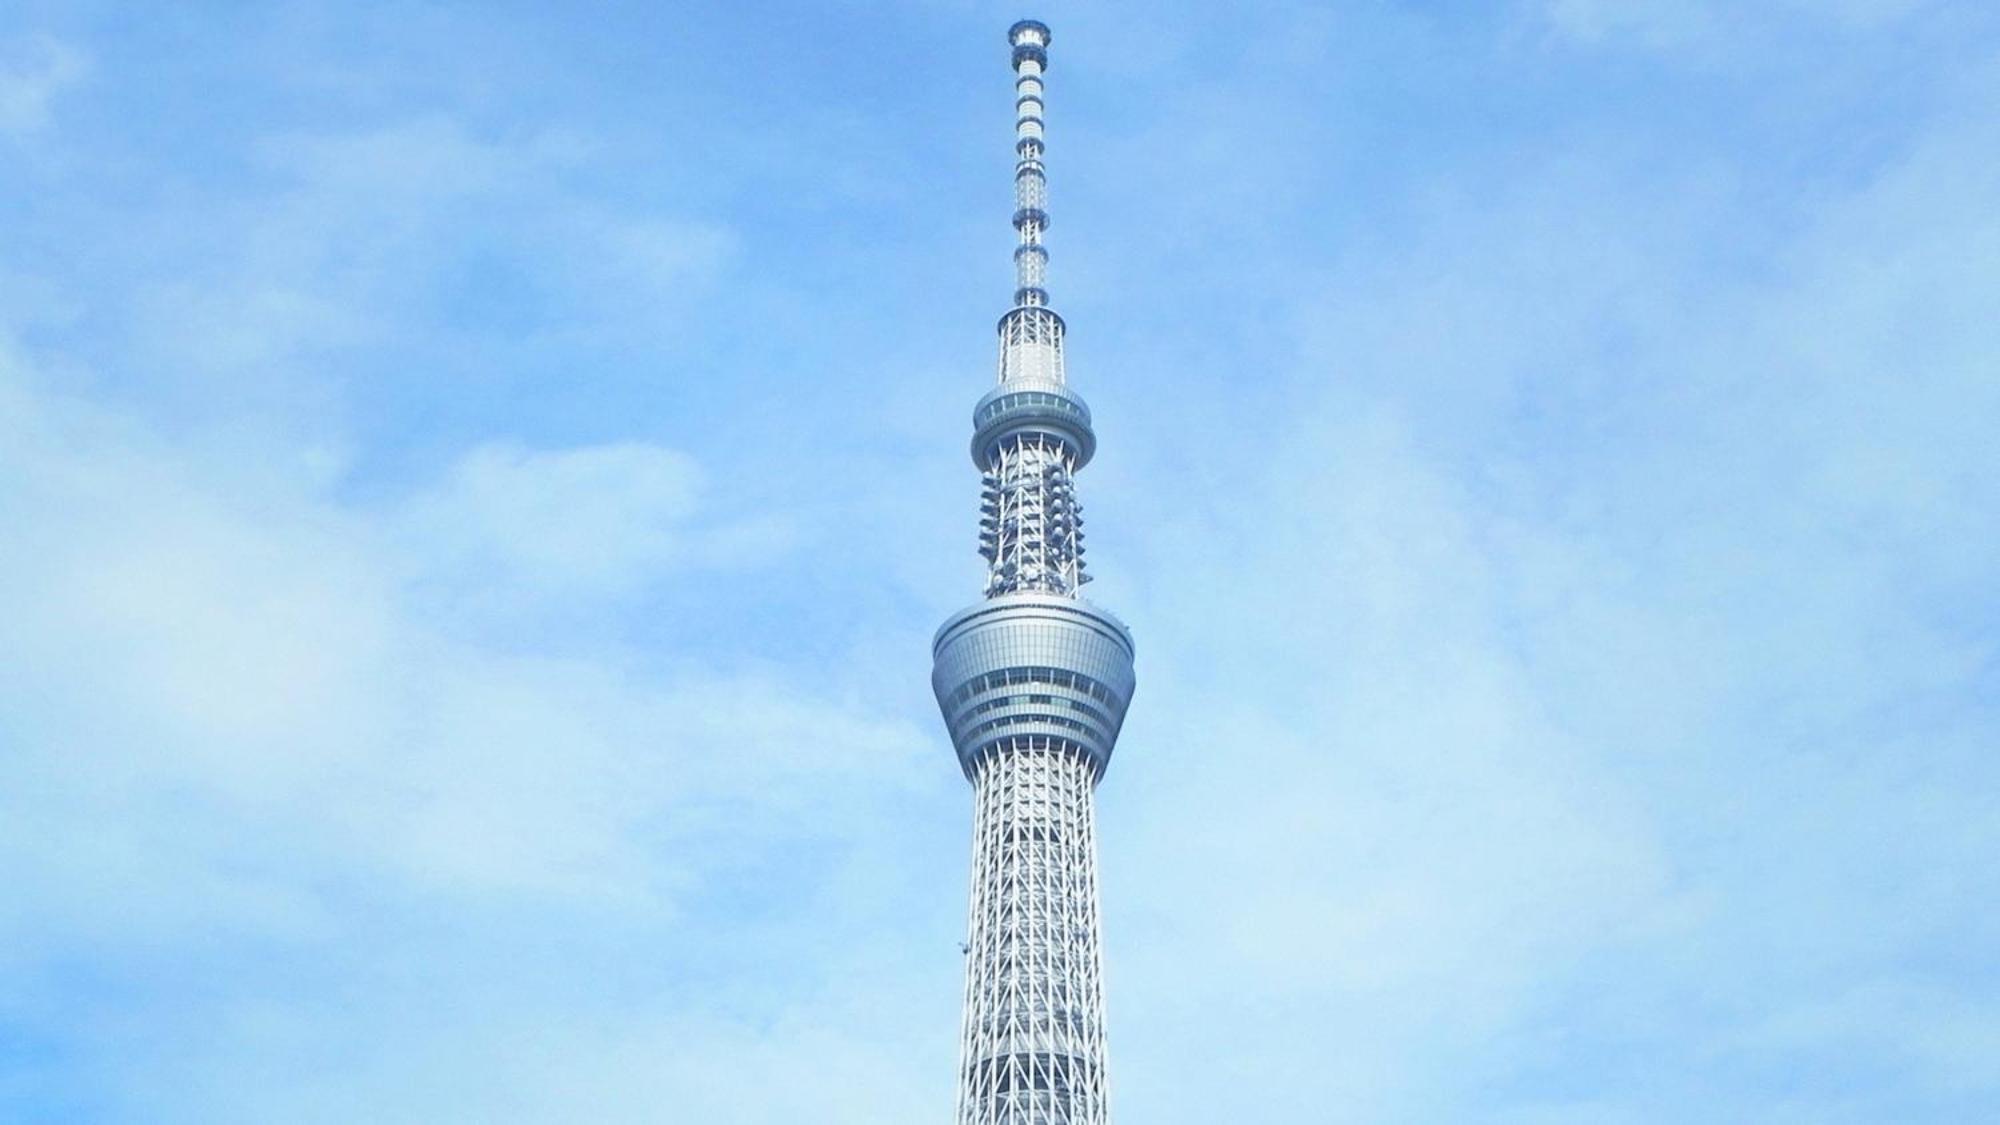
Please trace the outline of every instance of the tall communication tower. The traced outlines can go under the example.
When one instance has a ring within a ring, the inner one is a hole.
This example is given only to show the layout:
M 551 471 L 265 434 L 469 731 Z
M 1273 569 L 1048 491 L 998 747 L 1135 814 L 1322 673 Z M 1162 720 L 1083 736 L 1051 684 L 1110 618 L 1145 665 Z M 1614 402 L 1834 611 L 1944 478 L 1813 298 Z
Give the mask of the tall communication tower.
M 1026 19 L 1009 29 L 1016 90 L 1016 287 L 1012 306 L 999 321 L 998 385 L 974 407 L 971 455 L 982 476 L 980 551 L 988 564 L 984 600 L 946 620 L 934 643 L 933 688 L 975 798 L 967 967 L 958 1080 L 958 1125 L 1103 1125 L 1108 1119 L 1108 1083 L 1094 832 L 1094 788 L 1106 770 L 1134 687 L 1132 640 L 1122 623 L 1078 597 L 1085 581 L 1082 515 L 1073 480 L 1096 450 L 1089 409 L 1065 383 L 1064 322 L 1049 305 L 1046 288 L 1043 92 L 1050 30 Z

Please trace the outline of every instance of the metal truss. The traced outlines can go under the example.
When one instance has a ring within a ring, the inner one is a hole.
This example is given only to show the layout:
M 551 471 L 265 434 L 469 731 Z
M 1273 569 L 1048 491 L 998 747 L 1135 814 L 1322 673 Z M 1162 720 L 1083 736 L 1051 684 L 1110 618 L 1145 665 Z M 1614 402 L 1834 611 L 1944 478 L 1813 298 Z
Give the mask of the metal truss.
M 983 755 L 977 768 L 969 947 L 960 1060 L 959 1125 L 1103 1125 L 1108 1119 L 1106 1051 L 1095 859 L 1093 796 L 1096 772 L 1088 756 L 1063 739 L 1017 738 Z
M 995 450 L 983 475 L 981 553 L 989 563 L 987 595 L 1029 591 L 1071 595 L 1085 582 L 1082 513 L 1074 488 L 1075 453 L 1067 441 L 1038 434 L 1025 434 L 1007 438 Z

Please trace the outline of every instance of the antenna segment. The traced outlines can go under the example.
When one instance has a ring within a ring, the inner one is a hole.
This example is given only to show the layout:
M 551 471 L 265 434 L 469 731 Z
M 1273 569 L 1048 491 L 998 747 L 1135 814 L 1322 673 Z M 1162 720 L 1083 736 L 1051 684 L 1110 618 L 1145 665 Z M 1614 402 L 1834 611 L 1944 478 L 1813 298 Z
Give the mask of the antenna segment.
M 1049 223 L 1046 211 L 1046 176 L 1042 158 L 1044 149 L 1043 80 L 1050 37 L 1045 26 L 1025 20 L 1011 37 L 1016 78 L 1016 147 L 1015 192 L 1016 210 L 1013 221 L 1021 241 L 1014 254 L 1017 274 L 1016 306 L 1039 306 L 1048 303 L 1043 283 L 1048 256 L 1040 238 Z
M 1048 227 L 1046 170 L 1044 164 L 1044 83 L 1050 34 L 1046 25 L 1029 20 L 1015 24 L 1009 36 L 1013 51 L 1016 94 L 1015 148 L 1017 160 L 1014 176 L 1015 202 L 1013 221 L 1019 240 L 1014 253 L 1016 285 L 1012 307 L 1000 322 L 1002 345 L 999 381 L 1063 384 L 1063 321 L 1049 306 L 1045 284 L 1048 254 L 1041 237 Z

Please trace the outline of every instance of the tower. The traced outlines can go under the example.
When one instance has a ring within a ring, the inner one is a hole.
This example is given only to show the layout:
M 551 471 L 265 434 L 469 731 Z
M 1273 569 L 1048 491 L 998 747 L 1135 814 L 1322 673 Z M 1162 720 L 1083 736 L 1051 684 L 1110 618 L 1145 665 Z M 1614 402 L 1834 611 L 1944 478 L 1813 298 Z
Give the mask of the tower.
M 966 975 L 958 1082 L 957 1125 L 1104 1125 L 1109 1115 L 1094 827 L 1094 791 L 1108 764 L 1134 687 L 1132 638 L 1121 622 L 1078 597 L 1085 581 L 1082 517 L 1073 480 L 1096 450 L 1089 409 L 1065 383 L 1063 319 L 1048 305 L 1042 233 L 1047 227 L 1042 98 L 1050 32 L 1042 23 L 1024 19 L 1008 31 L 1016 80 L 1015 263 L 1018 287 L 999 325 L 998 381 L 974 407 L 971 455 L 982 476 L 980 551 L 988 565 L 984 600 L 948 618 L 934 639 L 933 687 L 962 769 L 974 787 L 975 809 Z

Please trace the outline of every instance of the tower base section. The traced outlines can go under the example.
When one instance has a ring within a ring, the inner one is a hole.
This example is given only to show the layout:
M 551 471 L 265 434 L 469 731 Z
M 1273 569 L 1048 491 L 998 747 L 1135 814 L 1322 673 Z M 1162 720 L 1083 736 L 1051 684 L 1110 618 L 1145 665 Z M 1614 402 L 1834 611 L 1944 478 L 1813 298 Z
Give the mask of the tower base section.
M 975 818 L 964 1018 L 960 1055 L 958 1125 L 1104 1125 L 1107 1119 L 1104 1013 L 1094 839 L 1094 765 L 1072 744 L 1059 739 L 1018 737 L 984 751 L 975 764 Z

